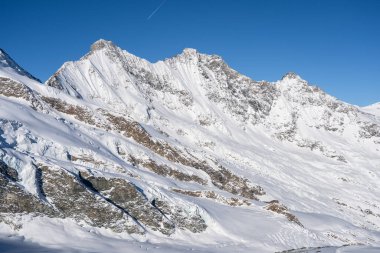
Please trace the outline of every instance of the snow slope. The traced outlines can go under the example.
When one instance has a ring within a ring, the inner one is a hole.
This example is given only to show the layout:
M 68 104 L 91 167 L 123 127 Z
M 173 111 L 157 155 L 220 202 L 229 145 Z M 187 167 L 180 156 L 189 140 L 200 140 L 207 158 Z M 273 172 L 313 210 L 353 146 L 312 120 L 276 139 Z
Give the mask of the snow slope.
M 372 114 L 378 117 L 379 119 L 380 115 L 380 102 L 378 103 L 377 103 L 364 107 L 360 108 L 364 111 L 370 114 Z
M 275 83 L 254 81 L 230 68 L 219 56 L 202 54 L 193 49 L 186 49 L 177 56 L 153 64 L 119 48 L 109 41 L 99 40 L 92 45 L 89 53 L 77 61 L 65 63 L 44 85 L 16 64 L 5 52 L 1 51 L 0 80 L 0 172 L 1 216 L 0 231 L 3 236 L 16 236 L 45 247 L 72 252 L 126 252 L 152 251 L 157 252 L 181 252 L 187 250 L 202 252 L 274 252 L 305 247 L 335 246 L 322 249 L 327 252 L 353 252 L 376 251 L 380 245 L 380 171 L 380 132 L 379 119 L 372 109 L 356 107 L 338 100 L 291 72 Z M 344 245 L 365 245 L 340 248 Z M 17 202 L 13 196 L 17 190 Z

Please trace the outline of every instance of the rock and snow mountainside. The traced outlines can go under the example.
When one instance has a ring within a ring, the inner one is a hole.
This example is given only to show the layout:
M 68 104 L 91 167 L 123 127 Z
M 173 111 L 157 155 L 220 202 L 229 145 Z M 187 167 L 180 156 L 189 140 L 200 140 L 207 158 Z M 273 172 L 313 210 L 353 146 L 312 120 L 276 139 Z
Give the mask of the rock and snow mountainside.
M 325 247 L 328 252 L 376 251 L 380 245 L 380 120 L 376 108 L 360 108 L 340 101 L 290 72 L 277 82 L 257 82 L 231 69 L 219 56 L 202 54 L 193 49 L 186 49 L 175 57 L 152 63 L 131 54 L 104 40 L 93 43 L 89 53 L 77 61 L 66 63 L 44 84 L 21 68 L 4 51 L 0 52 L 0 233 L 48 247 L 78 252 L 136 252 L 142 251 L 165 252 L 179 252 L 190 250 L 201 252 L 273 252 L 306 247 Z M 343 245 L 365 245 L 339 249 Z

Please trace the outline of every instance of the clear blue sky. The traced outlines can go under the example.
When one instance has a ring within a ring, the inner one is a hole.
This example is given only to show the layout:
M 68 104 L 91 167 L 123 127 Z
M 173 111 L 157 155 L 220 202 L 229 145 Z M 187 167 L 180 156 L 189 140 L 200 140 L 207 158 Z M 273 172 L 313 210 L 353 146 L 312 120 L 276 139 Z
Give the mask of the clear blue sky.
M 163 0 L 105 1 L 36 0 L 32 1 L 0 0 L 0 47 L 9 53 L 18 63 L 40 79 L 45 80 L 51 75 L 66 61 L 75 60 L 87 53 L 91 44 L 99 38 L 111 40 L 123 49 L 153 62 L 170 57 L 182 51 L 186 47 L 196 48 L 201 52 L 221 55 L 231 67 L 256 80 L 265 80 L 274 81 L 280 79 L 285 72 L 294 71 L 310 82 L 319 86 L 329 93 L 345 101 L 360 105 L 365 105 L 380 101 L 380 1 L 362 0 L 353 1 L 347 0 L 338 1 L 308 0 L 264 0 L 260 1 L 248 0 L 167 0 L 152 17 L 151 13 L 161 4 Z

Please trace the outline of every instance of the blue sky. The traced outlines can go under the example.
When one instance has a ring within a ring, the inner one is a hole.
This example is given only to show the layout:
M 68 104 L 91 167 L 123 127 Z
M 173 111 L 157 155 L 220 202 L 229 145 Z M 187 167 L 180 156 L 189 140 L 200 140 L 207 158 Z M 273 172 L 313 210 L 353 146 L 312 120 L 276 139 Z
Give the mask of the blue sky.
M 229 65 L 240 72 L 257 80 L 276 81 L 289 71 L 295 72 L 305 79 L 344 101 L 359 105 L 365 105 L 380 101 L 380 1 L 362 0 L 353 1 L 347 0 L 338 1 L 264 0 L 260 1 L 248 0 L 167 0 L 162 4 L 162 0 L 107 1 L 37 0 L 32 1 L 0 0 L 1 16 L 0 47 L 7 51 L 21 66 L 44 81 L 51 75 L 66 61 L 75 60 L 87 53 L 91 44 L 99 38 L 111 40 L 123 49 L 153 62 L 170 57 L 182 51 L 186 47 L 196 48 L 201 52 L 221 55 Z M 160 4 L 159 10 L 152 14 Z

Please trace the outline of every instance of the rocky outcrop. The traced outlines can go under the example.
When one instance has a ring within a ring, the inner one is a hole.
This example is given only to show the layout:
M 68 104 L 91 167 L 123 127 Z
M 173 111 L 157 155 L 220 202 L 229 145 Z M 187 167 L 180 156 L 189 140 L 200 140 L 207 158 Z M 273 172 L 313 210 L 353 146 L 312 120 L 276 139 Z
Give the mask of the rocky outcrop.
M 36 110 L 38 109 L 42 109 L 42 105 L 36 97 L 34 93 L 29 87 L 25 85 L 8 78 L 0 77 L 0 95 L 2 95 L 8 97 L 21 98 L 29 102 L 32 108 Z
M 380 126 L 376 124 L 368 122 L 363 122 L 361 128 L 359 132 L 360 137 L 370 139 L 368 138 L 376 137 L 380 137 Z
M 109 228 L 117 232 L 139 233 L 143 232 L 142 228 L 136 222 L 133 218 L 126 213 L 123 209 L 119 208 L 108 201 L 101 196 L 84 185 L 76 175 L 71 174 L 60 168 L 51 168 L 47 166 L 40 166 L 41 174 L 42 190 L 44 194 L 49 201 L 55 208 L 59 212 L 59 216 L 73 218 L 80 222 L 85 222 L 90 225 L 97 227 L 102 227 Z
M 173 233 L 175 228 L 174 224 L 170 221 L 154 206 L 147 199 L 133 184 L 123 179 L 117 178 L 113 178 L 107 179 L 103 177 L 96 177 L 92 176 L 87 173 L 80 173 L 80 176 L 84 184 L 98 193 L 105 197 L 107 201 L 121 208 L 137 221 L 153 230 L 156 230 L 166 235 L 169 235 Z
M 42 97 L 42 100 L 53 108 L 58 111 L 69 115 L 73 115 L 76 119 L 91 125 L 95 125 L 96 124 L 92 116 L 93 116 L 91 112 L 86 108 L 80 106 L 69 104 L 62 100 L 57 98 L 47 97 L 43 96 L 45 97 Z
M 284 205 L 279 203 L 279 201 L 278 200 L 274 200 L 267 203 L 269 204 L 265 207 L 265 208 L 270 211 L 283 215 L 290 221 L 295 223 L 300 226 L 303 227 L 302 223 L 300 222 L 296 216 L 290 213 L 288 208 Z
M 220 195 L 213 191 L 193 191 L 178 189 L 175 188 L 171 190 L 173 191 L 182 194 L 194 197 L 201 198 L 205 198 L 213 200 L 218 202 L 221 203 L 232 206 L 247 206 L 251 205 L 250 201 L 246 200 L 248 199 L 243 199 L 234 197 L 228 198 L 225 197 Z
M 38 165 L 36 177 L 41 198 L 28 193 L 18 185 L 18 172 L 1 161 L 0 166 L 0 213 L 29 213 L 47 215 L 51 217 L 72 218 L 81 223 L 85 223 L 92 226 L 108 228 L 116 232 L 141 233 L 148 229 L 167 235 L 174 233 L 176 228 L 189 230 L 194 233 L 204 231 L 208 226 L 199 214 L 187 211 L 179 206 L 171 204 L 163 199 L 149 200 L 138 187 L 124 179 L 114 178 L 96 177 L 87 172 L 72 173 L 60 168 L 56 168 L 45 165 Z
M 18 174 L 16 170 L 10 167 L 2 161 L 0 161 L 0 212 L 3 213 L 13 213 L 11 214 L 21 213 L 25 214 L 26 213 L 42 214 L 51 216 L 56 214 L 55 210 L 50 206 L 37 197 L 31 194 L 26 191 L 17 183 L 18 179 Z
M 231 113 L 240 121 L 247 121 L 253 124 L 256 124 L 260 122 L 269 114 L 273 101 L 278 95 L 273 85 L 267 82 L 256 82 L 232 69 L 218 56 L 214 56 L 200 55 L 201 63 L 199 67 L 200 71 L 205 79 L 205 88 L 208 92 L 207 95 L 210 100 L 216 103 L 221 103 L 226 111 Z M 214 78 L 211 78 L 208 73 L 212 73 Z M 219 88 L 215 89 L 215 84 L 217 84 Z
M 154 205 L 167 217 L 172 221 L 173 221 L 177 228 L 186 229 L 194 233 L 199 233 L 204 231 L 207 229 L 207 225 L 205 221 L 202 217 L 198 212 L 191 212 L 173 204 L 171 204 L 166 201 L 162 199 L 154 199 Z
M 150 159 L 145 160 L 134 158 L 136 157 L 130 156 L 129 159 L 134 166 L 139 166 L 139 165 L 150 170 L 159 175 L 161 175 L 167 177 L 171 177 L 177 180 L 188 182 L 193 181 L 191 182 L 196 182 L 203 185 L 207 184 L 207 180 L 203 179 L 198 176 L 194 175 L 190 175 L 169 167 L 169 166 L 161 164 L 157 164 L 154 160 Z

